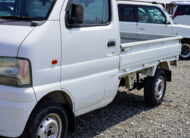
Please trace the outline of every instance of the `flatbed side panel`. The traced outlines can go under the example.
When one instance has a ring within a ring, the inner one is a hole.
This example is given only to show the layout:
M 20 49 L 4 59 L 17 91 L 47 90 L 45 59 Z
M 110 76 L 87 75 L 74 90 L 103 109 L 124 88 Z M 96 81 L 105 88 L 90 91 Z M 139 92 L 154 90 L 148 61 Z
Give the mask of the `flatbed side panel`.
M 123 72 L 129 72 L 130 70 L 139 69 L 137 70 L 142 69 L 148 67 L 149 67 L 149 63 L 153 65 L 162 61 L 166 61 L 168 59 L 176 59 L 179 55 L 181 51 L 181 48 L 180 37 L 169 37 L 171 38 L 166 38 L 155 40 L 151 40 L 138 42 L 122 44 L 121 46 L 120 65 L 120 71 Z
M 138 42 L 138 43 L 143 41 L 143 43 L 147 42 L 145 41 L 152 42 L 148 40 L 153 40 L 160 41 L 161 38 L 164 42 L 165 41 L 164 38 L 167 39 L 169 39 L 174 36 L 162 35 L 156 34 L 158 35 L 152 34 L 148 34 L 138 33 L 120 32 L 121 42 L 122 43 L 128 43 L 126 44 L 130 43 L 134 45 L 135 45 L 137 44 L 134 42 Z

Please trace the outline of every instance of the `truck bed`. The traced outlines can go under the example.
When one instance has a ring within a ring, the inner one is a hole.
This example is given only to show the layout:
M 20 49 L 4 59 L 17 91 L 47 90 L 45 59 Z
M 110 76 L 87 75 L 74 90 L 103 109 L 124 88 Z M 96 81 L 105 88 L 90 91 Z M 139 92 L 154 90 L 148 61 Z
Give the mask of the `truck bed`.
M 181 51 L 181 42 L 180 44 L 181 37 L 166 36 L 160 35 L 139 34 L 122 32 L 120 33 L 121 41 L 121 47 L 120 64 L 120 68 L 121 74 L 124 74 L 133 72 L 147 68 L 153 67 L 154 66 L 160 62 L 164 62 L 164 61 L 168 62 L 174 60 L 176 60 Z

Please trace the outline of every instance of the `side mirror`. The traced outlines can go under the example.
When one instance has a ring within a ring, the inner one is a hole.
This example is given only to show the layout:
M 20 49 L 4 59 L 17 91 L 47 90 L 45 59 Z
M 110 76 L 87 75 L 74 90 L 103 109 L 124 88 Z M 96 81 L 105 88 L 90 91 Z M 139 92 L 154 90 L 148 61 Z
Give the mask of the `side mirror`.
M 66 12 L 66 22 L 67 26 L 71 27 L 76 26 L 83 23 L 84 17 L 84 10 L 82 5 L 76 3 L 72 3 L 70 7 Z

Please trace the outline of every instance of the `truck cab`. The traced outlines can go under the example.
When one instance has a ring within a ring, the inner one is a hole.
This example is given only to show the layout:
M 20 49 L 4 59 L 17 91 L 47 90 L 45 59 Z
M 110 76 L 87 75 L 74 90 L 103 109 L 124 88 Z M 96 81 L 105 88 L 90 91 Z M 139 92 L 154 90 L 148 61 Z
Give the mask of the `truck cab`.
M 161 35 L 149 36 L 151 35 L 140 35 L 135 32 L 129 36 L 127 32 L 120 33 L 117 3 L 115 0 L 17 0 L 13 0 L 14 6 L 12 12 L 0 15 L 0 135 L 8 137 L 41 138 L 53 137 L 60 138 L 66 138 L 68 131 L 74 131 L 75 121 L 76 117 L 107 105 L 115 98 L 119 86 L 123 85 L 130 90 L 144 88 L 145 104 L 149 106 L 157 106 L 162 103 L 166 90 L 166 85 L 167 81 L 171 81 L 171 70 L 170 65 L 177 66 L 181 47 L 181 37 Z
M 0 88 L 0 108 L 1 112 L 0 117 L 0 135 L 4 136 L 15 137 L 20 136 L 28 124 L 32 125 L 30 120 L 36 111 L 43 110 L 37 104 L 54 98 L 54 103 L 45 102 L 45 105 L 51 105 L 57 103 L 64 107 L 67 111 L 58 113 L 64 116 L 65 112 L 69 113 L 70 118 L 69 123 L 76 116 L 83 114 L 92 110 L 106 105 L 113 100 L 119 84 L 118 77 L 119 56 L 120 44 L 118 17 L 116 2 L 110 0 L 98 1 L 100 0 L 80 1 L 76 0 L 72 3 L 68 0 L 13 0 L 14 6 L 13 12 L 0 15 Z M 45 122 L 44 128 L 49 131 L 48 125 L 55 121 L 54 125 L 62 123 L 58 120 L 64 121 L 64 119 L 56 117 L 56 115 L 47 116 L 51 122 Z M 41 129 L 37 135 L 36 132 L 39 128 L 33 126 L 35 133 L 26 131 L 29 135 L 24 137 L 33 137 L 31 135 L 42 136 Z M 57 136 L 65 137 L 58 131 Z M 68 130 L 68 126 L 64 126 L 64 130 Z M 63 132 L 64 136 L 67 133 Z

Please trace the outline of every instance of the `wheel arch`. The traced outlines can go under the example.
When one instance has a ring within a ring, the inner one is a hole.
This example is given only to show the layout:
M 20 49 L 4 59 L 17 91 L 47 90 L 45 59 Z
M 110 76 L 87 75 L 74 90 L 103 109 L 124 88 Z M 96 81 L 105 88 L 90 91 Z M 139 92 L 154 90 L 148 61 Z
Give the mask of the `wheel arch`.
M 157 68 L 160 68 L 164 70 L 168 70 L 169 71 L 171 69 L 170 64 L 170 62 L 166 61 L 164 62 L 162 62 L 158 64 Z
M 52 100 L 58 103 L 63 105 L 68 104 L 71 110 L 74 110 L 74 105 L 73 101 L 71 97 L 67 92 L 63 91 L 54 91 L 50 92 L 43 96 L 38 102 L 38 103 L 42 101 L 43 100 Z
M 171 71 L 170 62 L 168 61 L 163 61 L 165 62 L 160 62 L 160 63 L 148 69 L 147 69 L 145 74 L 148 76 L 153 77 L 155 75 L 157 68 L 163 69 L 165 71 L 167 79 L 167 81 L 171 81 L 172 80 L 172 76 Z
M 167 81 L 171 82 L 172 80 L 172 74 L 170 64 L 170 62 L 168 61 L 164 62 L 163 62 L 159 64 L 158 63 L 158 68 L 160 68 L 164 70 L 166 74 L 166 77 Z
M 187 40 L 190 41 L 190 36 L 185 36 L 187 37 L 183 37 L 181 40 L 182 43 Z
M 71 97 L 67 92 L 63 91 L 59 91 L 61 90 L 57 91 L 54 91 L 50 92 L 45 95 L 40 99 L 39 99 L 37 103 L 33 109 L 29 117 L 29 118 L 33 115 L 32 114 L 34 111 L 38 106 L 38 105 L 44 101 L 48 100 L 53 101 L 57 103 L 62 105 L 66 111 L 68 118 L 69 123 L 68 121 L 68 123 L 69 131 L 74 132 L 75 128 L 75 115 L 73 111 L 74 109 L 74 104 Z M 25 127 L 25 130 L 28 124 L 29 119 L 28 119 L 27 123 Z
M 61 90 L 57 91 L 53 91 L 45 95 L 39 100 L 38 104 L 42 101 L 46 100 L 50 100 L 60 104 L 65 108 L 68 118 L 69 122 L 68 124 L 69 126 L 69 131 L 74 132 L 75 128 L 75 115 L 73 111 L 74 111 L 74 103 L 71 96 L 65 91 L 60 91 Z

